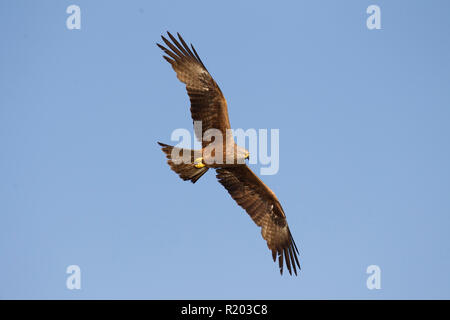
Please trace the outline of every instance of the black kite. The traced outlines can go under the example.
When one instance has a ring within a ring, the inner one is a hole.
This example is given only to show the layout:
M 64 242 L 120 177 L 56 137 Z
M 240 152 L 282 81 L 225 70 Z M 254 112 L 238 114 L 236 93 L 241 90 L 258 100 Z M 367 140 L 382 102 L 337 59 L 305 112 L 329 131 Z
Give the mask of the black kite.
M 249 156 L 248 151 L 236 145 L 233 138 L 229 136 L 230 126 L 227 108 L 227 103 L 219 87 L 206 68 L 193 46 L 189 47 L 179 34 L 177 39 L 168 32 L 171 42 L 162 35 L 162 39 L 168 48 L 157 44 L 165 53 L 164 58 L 169 62 L 176 73 L 179 80 L 185 84 L 191 103 L 191 113 L 193 121 L 202 121 L 202 132 L 195 132 L 196 136 L 202 143 L 202 150 L 197 151 L 200 157 L 195 156 L 196 150 L 181 149 L 158 142 L 167 156 L 170 167 L 184 180 L 189 180 L 194 184 L 210 167 L 216 170 L 218 180 L 227 190 L 231 196 L 250 216 L 255 223 L 261 227 L 261 233 L 271 251 L 274 262 L 278 256 L 280 273 L 283 274 L 283 264 L 285 260 L 289 274 L 296 273 L 300 265 L 297 255 L 298 251 L 288 226 L 285 214 L 281 205 L 274 193 L 255 175 L 245 163 Z M 205 149 L 212 143 L 203 137 L 209 129 L 219 129 L 225 138 L 223 152 L 224 157 L 231 155 L 236 161 L 229 163 L 208 163 Z M 181 151 L 190 160 L 186 162 L 175 161 L 173 155 L 179 155 Z

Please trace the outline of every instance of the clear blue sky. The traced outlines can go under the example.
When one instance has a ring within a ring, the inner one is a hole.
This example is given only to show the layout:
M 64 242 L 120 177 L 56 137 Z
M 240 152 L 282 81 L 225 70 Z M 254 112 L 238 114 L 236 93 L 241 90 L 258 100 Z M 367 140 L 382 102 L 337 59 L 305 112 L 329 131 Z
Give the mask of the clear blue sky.
M 450 89 L 449 1 L 294 1 L 290 2 L 130 1 L 9 1 L 0 2 L 0 298 L 149 298 L 243 298 L 247 299 L 352 298 L 450 298 Z M 194 185 L 179 179 L 168 167 L 156 141 L 170 142 L 171 130 L 191 127 L 187 94 L 155 44 L 166 30 L 180 33 L 194 45 L 228 100 L 231 124 L 235 128 L 280 128 L 280 169 L 277 175 L 261 177 L 281 200 L 300 252 L 302 271 L 298 277 L 280 276 L 258 229 L 243 210 L 236 205 L 210 171 Z M 81 266 L 82 290 L 66 289 L 66 267 L 73 264 Z M 81 7 L 81 30 L 66 29 L 66 8 L 73 3 Z M 373 264 L 381 266 L 381 290 L 366 289 L 366 267 Z M 382 30 L 368 30 L 366 8 L 372 4 L 380 5 Z

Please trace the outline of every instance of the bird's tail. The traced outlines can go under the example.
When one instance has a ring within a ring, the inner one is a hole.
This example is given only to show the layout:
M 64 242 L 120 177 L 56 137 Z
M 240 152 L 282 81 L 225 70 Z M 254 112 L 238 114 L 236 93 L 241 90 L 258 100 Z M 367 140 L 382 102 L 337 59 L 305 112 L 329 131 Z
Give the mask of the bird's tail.
M 190 149 L 185 149 L 179 148 L 158 142 L 162 149 L 168 159 L 168 163 L 172 170 L 176 172 L 182 180 L 189 180 L 194 183 L 203 175 L 208 171 L 208 167 L 197 168 L 194 164 L 195 155 L 195 151 Z

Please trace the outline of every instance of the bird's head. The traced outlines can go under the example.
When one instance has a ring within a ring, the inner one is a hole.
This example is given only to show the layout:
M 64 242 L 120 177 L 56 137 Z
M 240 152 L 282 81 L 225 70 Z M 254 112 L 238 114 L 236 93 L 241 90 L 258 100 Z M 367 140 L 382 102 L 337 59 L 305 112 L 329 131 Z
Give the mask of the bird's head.
M 244 164 L 246 159 L 250 159 L 249 158 L 250 155 L 248 150 L 244 148 L 237 145 L 235 145 L 235 159 L 237 159 L 238 163 L 243 164 Z

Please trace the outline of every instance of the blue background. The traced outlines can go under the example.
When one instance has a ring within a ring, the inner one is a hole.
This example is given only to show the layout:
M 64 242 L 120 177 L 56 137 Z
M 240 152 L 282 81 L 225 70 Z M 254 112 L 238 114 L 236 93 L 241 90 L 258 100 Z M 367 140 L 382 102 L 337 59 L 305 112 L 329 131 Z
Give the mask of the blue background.
M 2 1 L 0 5 L 0 298 L 136 298 L 161 299 L 184 298 L 288 299 L 309 298 L 450 298 L 450 149 L 450 61 L 448 1 L 234 1 Z M 280 169 L 277 175 L 261 177 L 280 198 L 300 252 L 302 270 L 298 278 L 279 274 L 259 230 L 209 172 L 195 185 L 182 181 L 169 169 L 156 141 L 170 142 L 170 133 L 177 128 L 192 129 L 187 94 L 155 44 L 166 30 L 180 33 L 194 45 L 227 98 L 232 128 L 280 128 Z M 81 266 L 81 290 L 66 289 L 66 267 L 73 264 Z M 373 263 L 381 268 L 381 290 L 366 289 L 366 268 Z M 81 7 L 81 30 L 66 29 L 67 7 L 73 3 Z M 367 30 L 367 7 L 372 4 L 380 5 L 382 30 Z

